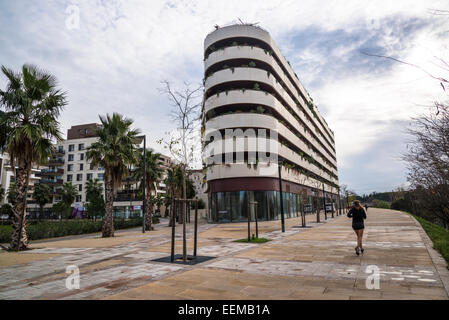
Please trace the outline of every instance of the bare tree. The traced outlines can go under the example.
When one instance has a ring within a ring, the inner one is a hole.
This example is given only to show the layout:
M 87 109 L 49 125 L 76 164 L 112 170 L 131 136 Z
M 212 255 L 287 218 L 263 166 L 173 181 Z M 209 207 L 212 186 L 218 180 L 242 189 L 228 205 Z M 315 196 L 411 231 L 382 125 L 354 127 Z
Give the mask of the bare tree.
M 421 208 L 435 218 L 447 228 L 449 224 L 449 114 L 449 104 L 435 103 L 435 107 L 440 111 L 436 114 L 432 112 L 417 118 L 413 118 L 413 127 L 408 129 L 408 133 L 412 136 L 412 140 L 407 147 L 408 151 L 403 157 L 407 164 L 408 168 L 408 180 L 415 191 L 415 195 L 418 199 Z
M 191 87 L 189 83 L 184 82 L 184 89 L 181 91 L 173 89 L 169 81 L 163 80 L 160 93 L 167 96 L 172 106 L 169 116 L 171 121 L 177 126 L 177 132 L 169 134 L 168 138 L 157 141 L 165 146 L 170 152 L 173 158 L 179 162 L 182 171 L 183 179 L 183 186 L 182 197 L 186 200 L 186 183 L 188 171 L 191 165 L 198 156 L 197 147 L 201 145 L 199 141 L 199 129 L 202 100 L 202 86 Z M 186 223 L 187 202 L 183 201 L 183 260 L 187 261 L 186 244 Z

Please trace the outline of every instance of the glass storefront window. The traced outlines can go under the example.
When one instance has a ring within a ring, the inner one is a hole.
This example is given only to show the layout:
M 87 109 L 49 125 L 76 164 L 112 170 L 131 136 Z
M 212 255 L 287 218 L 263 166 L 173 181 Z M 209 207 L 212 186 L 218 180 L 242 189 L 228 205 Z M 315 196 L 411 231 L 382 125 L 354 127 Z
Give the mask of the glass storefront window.
M 248 207 L 249 201 L 253 201 L 257 202 L 257 216 L 259 221 L 276 220 L 281 219 L 280 194 L 278 191 L 237 191 L 233 192 L 219 192 L 210 194 L 210 221 L 219 223 L 228 222 L 242 222 L 247 221 Z M 304 205 L 305 214 L 309 214 L 316 213 L 316 208 L 319 208 L 323 198 L 312 196 L 304 196 L 298 194 L 283 192 L 284 218 L 300 217 L 302 205 Z M 251 221 L 255 220 L 255 211 L 251 207 Z
M 257 216 L 258 220 L 263 221 L 267 220 L 268 215 L 267 212 L 267 191 L 255 191 L 254 194 L 254 199 L 257 203 Z
M 247 219 L 247 203 L 248 201 L 247 196 L 247 192 L 245 191 L 238 191 L 236 192 L 231 192 L 231 202 L 232 220 L 233 222 L 242 221 L 246 221 Z
M 230 222 L 231 215 L 230 210 L 230 193 L 228 192 L 218 192 L 217 195 L 217 205 L 218 221 L 223 222 Z

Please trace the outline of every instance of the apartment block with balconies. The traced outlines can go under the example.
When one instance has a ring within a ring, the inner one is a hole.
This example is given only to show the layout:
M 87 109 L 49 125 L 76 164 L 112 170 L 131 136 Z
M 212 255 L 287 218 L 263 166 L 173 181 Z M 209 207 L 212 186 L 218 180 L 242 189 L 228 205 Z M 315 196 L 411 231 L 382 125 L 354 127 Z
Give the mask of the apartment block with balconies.
M 269 133 L 264 139 L 274 139 L 269 130 L 276 131 L 276 161 L 265 161 L 258 156 L 250 161 L 250 153 L 254 150 L 244 149 L 244 161 L 226 162 L 208 162 L 207 177 L 210 213 L 209 219 L 214 222 L 246 221 L 249 212 L 254 217 L 256 211 L 254 207 L 248 208 L 248 202 L 257 202 L 257 215 L 259 220 L 271 220 L 280 218 L 280 199 L 278 177 L 278 165 L 280 165 L 283 184 L 283 198 L 286 217 L 295 217 L 299 215 L 302 206 L 308 208 L 321 206 L 320 198 L 325 197 L 327 203 L 335 203 L 338 186 L 338 176 L 334 134 L 322 116 L 308 93 L 300 82 L 298 77 L 267 31 L 259 27 L 248 25 L 232 25 L 215 30 L 207 36 L 204 43 L 204 100 L 202 117 L 204 145 L 203 150 L 205 154 L 209 155 L 213 146 L 208 137 L 211 132 L 218 132 L 224 138 L 226 130 L 243 130 L 252 129 L 259 134 L 259 129 L 265 129 Z M 229 159 L 237 160 L 237 151 L 223 148 L 222 160 Z

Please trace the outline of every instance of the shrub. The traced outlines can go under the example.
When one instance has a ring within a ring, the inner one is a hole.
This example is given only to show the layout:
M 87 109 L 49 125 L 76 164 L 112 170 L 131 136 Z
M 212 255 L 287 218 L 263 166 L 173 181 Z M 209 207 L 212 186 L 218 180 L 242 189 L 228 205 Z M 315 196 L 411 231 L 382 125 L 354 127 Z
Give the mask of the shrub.
M 373 199 L 372 201 L 373 207 L 378 208 L 390 209 L 390 203 L 388 203 L 388 202 L 376 199 Z
M 70 235 L 75 235 L 99 232 L 102 230 L 103 222 L 102 220 L 92 221 L 94 220 L 62 220 L 60 221 L 43 221 L 35 223 L 27 223 L 27 235 L 30 240 L 35 240 L 47 238 L 60 237 Z M 142 218 L 128 219 L 116 219 L 114 221 L 114 227 L 116 230 L 130 228 L 142 225 Z M 10 242 L 12 230 L 11 226 L 0 226 L 0 243 L 6 243 Z M 159 223 L 159 219 L 157 217 L 153 217 L 153 224 Z

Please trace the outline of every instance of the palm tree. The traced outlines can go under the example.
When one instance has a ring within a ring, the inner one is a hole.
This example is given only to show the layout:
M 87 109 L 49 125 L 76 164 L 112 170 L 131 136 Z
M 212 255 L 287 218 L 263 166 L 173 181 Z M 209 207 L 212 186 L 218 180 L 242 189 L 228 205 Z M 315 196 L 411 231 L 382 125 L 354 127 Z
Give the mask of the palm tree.
M 105 206 L 103 194 L 103 186 L 97 178 L 96 179 L 87 181 L 86 186 L 86 201 L 88 201 L 87 206 L 88 214 L 94 217 L 98 215 L 104 216 Z
M 152 191 L 156 189 L 157 184 L 161 179 L 164 170 L 160 167 L 161 163 L 159 159 L 160 155 L 159 153 L 155 153 L 152 149 L 147 149 L 146 154 L 146 181 L 145 179 L 146 184 L 145 188 L 146 192 L 145 199 L 146 206 L 145 207 L 145 230 L 151 230 L 153 207 Z M 142 180 L 144 173 L 144 167 L 143 154 L 142 152 L 140 158 L 132 177 L 135 181 Z
M 34 187 L 33 195 L 33 199 L 38 203 L 40 208 L 39 219 L 43 216 L 43 210 L 44 206 L 52 200 L 51 191 L 49 185 L 40 183 Z
M 0 104 L 4 110 L 0 110 L 0 151 L 5 151 L 9 154 L 12 168 L 17 168 L 15 174 L 16 195 L 13 205 L 14 218 L 13 223 L 13 229 L 10 248 L 14 250 L 26 249 L 28 244 L 26 229 L 26 195 L 32 166 L 45 161 L 50 157 L 54 148 L 52 142 L 56 140 L 61 140 L 60 125 L 57 119 L 62 109 L 67 104 L 65 94 L 56 88 L 56 78 L 50 74 L 40 70 L 36 66 L 24 64 L 20 73 L 2 66 L 1 70 L 8 80 L 7 86 L 5 91 L 0 90 Z
M 112 117 L 108 115 L 104 117 L 100 115 L 102 126 L 96 130 L 99 139 L 89 147 L 86 154 L 87 159 L 94 165 L 99 165 L 105 169 L 104 180 L 105 178 L 105 192 L 106 212 L 105 219 L 102 230 L 103 237 L 110 237 L 114 236 L 113 216 L 113 199 L 117 188 L 120 184 L 123 176 L 128 175 L 128 169 L 127 165 L 137 163 L 137 136 L 141 131 L 131 128 L 133 121 L 124 117 L 117 113 L 113 113 Z
M 74 186 L 71 182 L 67 182 L 63 184 L 62 189 L 62 195 L 61 193 L 62 202 L 67 206 L 65 207 L 70 208 L 72 204 L 75 200 L 77 195 L 78 195 L 78 191 L 75 185 Z

